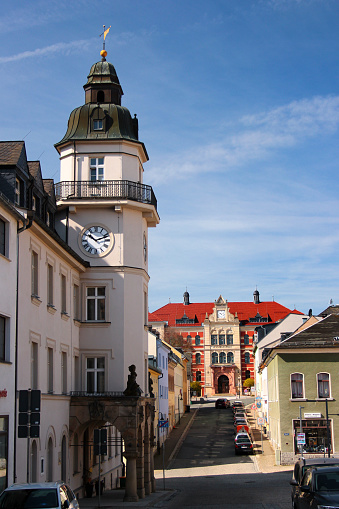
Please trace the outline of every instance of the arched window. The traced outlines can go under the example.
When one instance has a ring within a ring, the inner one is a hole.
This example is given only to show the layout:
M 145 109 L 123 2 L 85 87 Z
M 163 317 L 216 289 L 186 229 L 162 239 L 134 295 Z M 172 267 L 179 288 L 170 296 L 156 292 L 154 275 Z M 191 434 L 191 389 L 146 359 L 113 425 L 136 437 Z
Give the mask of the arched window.
M 195 362 L 196 364 L 200 364 L 201 362 L 201 354 L 199 353 L 197 353 L 195 357 Z
M 200 345 L 200 337 L 201 336 L 197 335 L 195 337 L 195 345 L 198 346 Z
M 46 481 L 49 482 L 53 481 L 53 442 L 51 436 L 48 441 L 47 452 L 47 470 Z
M 303 382 L 303 374 L 299 373 L 292 373 L 291 376 L 291 398 L 294 399 L 299 399 L 304 397 Z
M 330 396 L 329 374 L 330 373 L 318 373 L 317 376 L 318 397 L 319 398 L 329 398 Z
M 249 352 L 245 352 L 244 360 L 246 364 L 249 364 L 250 362 L 250 354 Z
M 232 333 L 228 333 L 227 336 L 227 345 L 233 345 L 233 335 Z
M 103 103 L 105 98 L 104 95 L 104 91 L 100 90 L 99 92 L 98 90 L 97 97 L 97 103 Z
M 31 473 L 30 477 L 32 483 L 36 483 L 38 479 L 37 477 L 38 459 L 38 455 L 37 444 L 35 440 L 32 442 L 31 451 Z
M 202 372 L 198 371 L 196 373 L 196 380 L 197 382 L 201 382 L 201 373 Z
M 250 374 L 250 370 L 246 370 L 245 373 L 245 379 L 247 379 L 251 377 Z
M 220 352 L 219 357 L 219 363 L 223 363 L 222 364 L 226 363 L 226 353 L 224 352 Z
M 187 337 L 187 343 L 191 344 L 192 337 L 190 337 L 192 336 L 188 334 Z
M 246 334 L 244 336 L 244 343 L 245 345 L 249 345 L 249 336 L 250 335 Z
M 214 352 L 212 354 L 212 364 L 217 364 L 218 362 L 218 353 Z
M 227 355 L 227 363 L 230 364 L 234 363 L 234 354 L 232 352 L 228 352 Z

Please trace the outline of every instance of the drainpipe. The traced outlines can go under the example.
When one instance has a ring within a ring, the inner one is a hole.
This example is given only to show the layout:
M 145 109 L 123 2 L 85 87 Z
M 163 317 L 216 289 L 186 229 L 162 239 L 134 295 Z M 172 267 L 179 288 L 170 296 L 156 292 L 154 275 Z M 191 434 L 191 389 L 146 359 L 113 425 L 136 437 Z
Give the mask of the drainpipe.
M 17 263 L 16 286 L 16 308 L 15 331 L 15 397 L 14 420 L 14 450 L 13 473 L 13 479 L 16 483 L 16 461 L 17 439 L 17 414 L 18 400 L 17 396 L 18 374 L 17 365 L 18 367 L 18 302 L 19 280 L 19 234 L 24 231 L 28 229 L 32 226 L 33 218 L 33 211 L 28 211 L 27 215 L 27 219 L 24 219 L 24 224 L 21 228 L 17 228 Z

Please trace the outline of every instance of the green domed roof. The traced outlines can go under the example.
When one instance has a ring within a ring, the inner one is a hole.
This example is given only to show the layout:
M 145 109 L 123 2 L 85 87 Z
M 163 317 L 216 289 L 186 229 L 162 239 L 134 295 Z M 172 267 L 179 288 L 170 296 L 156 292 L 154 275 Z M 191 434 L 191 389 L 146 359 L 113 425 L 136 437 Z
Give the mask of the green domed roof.
M 121 86 L 117 74 L 113 65 L 105 60 L 104 61 L 100 61 L 92 65 L 90 72 L 87 78 L 88 78 L 87 82 L 85 86 L 94 84 L 101 84 L 101 83 L 117 85 L 121 88 Z

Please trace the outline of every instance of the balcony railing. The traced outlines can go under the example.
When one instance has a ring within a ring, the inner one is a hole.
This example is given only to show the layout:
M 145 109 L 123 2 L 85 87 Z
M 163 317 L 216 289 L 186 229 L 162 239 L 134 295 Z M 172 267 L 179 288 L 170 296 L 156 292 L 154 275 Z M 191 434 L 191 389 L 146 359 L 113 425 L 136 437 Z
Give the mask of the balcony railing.
M 127 180 L 104 180 L 100 181 L 81 181 L 77 182 L 71 181 L 64 181 L 55 184 L 55 192 L 57 201 L 63 200 L 80 199 L 84 198 L 89 199 L 125 199 L 153 205 L 157 210 L 157 201 L 151 186 Z

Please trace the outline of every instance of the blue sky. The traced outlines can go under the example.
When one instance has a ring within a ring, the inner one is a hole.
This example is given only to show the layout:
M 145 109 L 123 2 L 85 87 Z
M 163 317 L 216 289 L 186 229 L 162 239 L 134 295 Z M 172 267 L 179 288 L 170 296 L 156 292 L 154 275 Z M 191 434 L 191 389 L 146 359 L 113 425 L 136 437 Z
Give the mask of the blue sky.
M 339 188 L 338 177 L 339 155 L 339 0 L 127 0 L 123 2 L 101 0 L 43 1 L 32 0 L 8 4 L 0 19 L 0 89 L 2 120 L 0 127 L 0 140 L 25 140 L 28 159 L 41 159 L 44 178 L 59 180 L 59 159 L 53 145 L 64 136 L 70 111 L 84 102 L 83 86 L 92 64 L 100 59 L 102 24 L 113 26 L 106 40 L 107 58 L 115 67 L 124 91 L 123 105 L 138 115 L 140 139 L 145 143 L 151 160 L 145 165 L 144 182 L 153 186 L 157 198 L 161 224 L 149 233 L 149 306 L 151 311 L 169 302 L 180 302 L 187 286 L 192 302 L 213 301 L 221 294 L 230 301 L 249 301 L 257 286 L 262 300 L 274 300 L 307 313 L 310 307 L 316 313 L 322 311 L 330 302 L 339 303 Z

